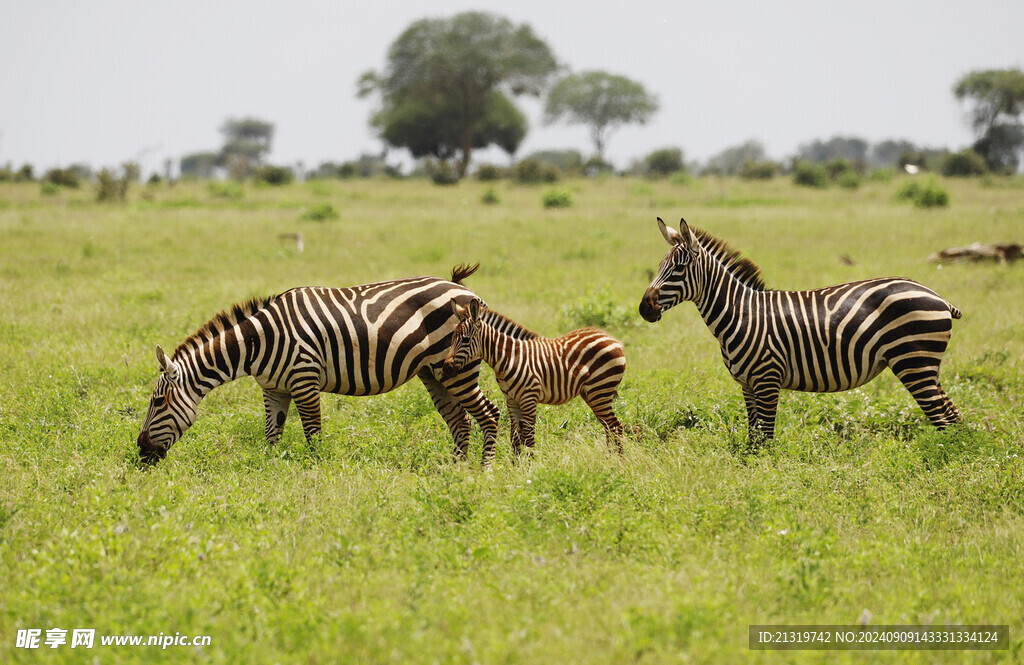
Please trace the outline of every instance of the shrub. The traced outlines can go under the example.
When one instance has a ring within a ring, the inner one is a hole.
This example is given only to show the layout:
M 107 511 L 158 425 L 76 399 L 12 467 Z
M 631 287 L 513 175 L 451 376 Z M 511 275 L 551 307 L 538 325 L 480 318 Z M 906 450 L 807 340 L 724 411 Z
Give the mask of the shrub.
M 548 189 L 543 195 L 542 200 L 544 208 L 560 208 L 571 207 L 573 204 L 573 199 L 571 194 L 568 190 L 562 189 Z
M 974 151 L 969 149 L 965 149 L 957 153 L 947 155 L 942 160 L 940 166 L 941 173 L 946 176 L 957 177 L 967 177 L 979 175 L 984 175 L 988 173 L 988 168 L 983 157 Z
M 52 182 L 46 181 L 41 182 L 41 194 L 44 196 L 51 196 L 56 194 L 61 190 L 60 186 Z
M 488 187 L 485 191 L 481 197 L 481 202 L 488 205 L 495 205 L 500 201 L 498 196 L 493 187 Z
M 683 155 L 682 150 L 678 148 L 666 148 L 654 151 L 645 157 L 644 163 L 646 174 L 653 176 L 667 176 L 680 171 L 684 170 Z
M 323 222 L 333 220 L 338 218 L 339 214 L 335 208 L 330 203 L 323 203 L 312 206 L 301 215 L 300 220 L 307 221 Z
M 479 181 L 484 182 L 489 182 L 499 180 L 505 177 L 505 170 L 498 166 L 491 164 L 481 164 L 476 171 L 476 176 Z
M 453 185 L 458 183 L 459 179 L 455 169 L 446 161 L 427 160 L 425 165 L 427 173 L 433 182 L 438 185 Z
M 98 175 L 98 188 L 96 200 L 100 202 L 114 201 L 117 200 L 123 201 L 126 197 L 128 185 L 128 177 L 116 178 L 113 173 L 108 168 L 103 168 Z
M 829 181 L 829 175 L 824 165 L 818 164 L 814 164 L 804 161 L 800 161 L 795 166 L 793 172 L 793 182 L 797 185 L 824 189 L 828 187 Z
M 779 173 L 779 167 L 777 163 L 769 160 L 763 161 L 748 160 L 742 164 L 739 174 L 741 178 L 749 180 L 768 180 L 773 178 Z
M 896 192 L 895 199 L 899 201 L 911 201 L 916 207 L 927 208 L 949 206 L 949 195 L 936 181 L 932 180 L 921 182 L 916 179 L 903 184 Z
M 68 168 L 64 169 L 58 168 L 54 168 L 47 171 L 44 175 L 42 179 L 44 183 L 50 183 L 59 187 L 63 187 L 75 189 L 80 186 L 81 179 L 77 170 L 73 168 Z
M 840 174 L 836 179 L 836 183 L 841 187 L 847 189 L 856 189 L 860 186 L 862 179 L 860 174 L 853 170 L 849 170 Z
M 241 200 L 244 194 L 244 188 L 241 183 L 234 181 L 214 181 L 208 182 L 207 189 L 211 197 L 232 200 Z
M 618 306 L 607 287 L 597 293 L 593 293 L 588 289 L 586 295 L 563 308 L 563 315 L 570 327 L 590 326 L 607 329 L 616 328 L 625 328 L 635 324 L 638 318 L 635 311 Z
M 560 178 L 560 174 L 557 168 L 549 164 L 545 164 L 539 160 L 534 158 L 527 158 L 517 163 L 513 170 L 514 178 L 518 183 L 525 184 L 552 183 L 557 182 Z
M 294 173 L 290 168 L 270 165 L 266 165 L 258 168 L 254 173 L 253 177 L 256 182 L 272 186 L 282 186 L 290 184 L 294 181 Z

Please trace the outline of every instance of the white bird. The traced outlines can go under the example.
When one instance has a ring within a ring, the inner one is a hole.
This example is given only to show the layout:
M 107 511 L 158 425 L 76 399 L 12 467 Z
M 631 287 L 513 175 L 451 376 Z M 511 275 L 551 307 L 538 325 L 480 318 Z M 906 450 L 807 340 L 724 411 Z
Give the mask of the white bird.
M 917 174 L 920 170 L 918 166 L 911 164 L 905 164 L 904 169 L 907 173 L 913 175 Z

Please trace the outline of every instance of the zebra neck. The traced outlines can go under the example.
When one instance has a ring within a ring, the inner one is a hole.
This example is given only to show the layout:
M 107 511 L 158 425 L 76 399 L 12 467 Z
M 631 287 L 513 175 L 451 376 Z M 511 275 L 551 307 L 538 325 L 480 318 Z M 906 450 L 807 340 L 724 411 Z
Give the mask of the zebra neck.
M 700 272 L 704 279 L 694 298 L 695 305 L 709 329 L 724 346 L 734 336 L 738 328 L 755 319 L 760 308 L 762 291 L 754 289 L 731 274 L 723 265 L 716 261 L 710 259 Z
M 251 354 L 238 325 L 221 332 L 202 344 L 186 350 L 175 358 L 184 371 L 184 383 L 197 398 L 201 398 L 215 388 L 249 373 L 247 359 Z
M 481 357 L 492 369 L 497 377 L 504 378 L 508 373 L 514 358 L 522 356 L 521 347 L 529 342 L 518 339 L 501 331 L 485 321 L 481 329 L 481 347 L 480 351 Z

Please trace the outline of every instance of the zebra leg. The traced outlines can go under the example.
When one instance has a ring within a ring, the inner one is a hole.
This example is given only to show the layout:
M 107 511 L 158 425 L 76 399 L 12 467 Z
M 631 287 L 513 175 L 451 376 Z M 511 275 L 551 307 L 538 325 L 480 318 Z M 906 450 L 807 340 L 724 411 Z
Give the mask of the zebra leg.
M 290 389 L 292 398 L 294 401 L 301 420 L 305 437 L 310 443 L 321 431 L 320 384 L 312 379 L 300 379 L 292 382 Z
M 264 389 L 263 394 L 266 416 L 266 437 L 269 445 L 274 445 L 279 441 L 282 434 L 288 411 L 289 406 L 292 400 L 291 395 L 285 392 L 275 391 Z
M 518 402 L 510 396 L 506 396 L 506 402 L 509 414 L 510 428 L 510 442 L 514 455 L 513 459 L 518 460 L 522 451 L 522 435 L 520 425 L 522 418 L 522 412 Z
M 911 357 L 905 356 L 892 365 L 893 371 L 913 397 L 933 425 L 940 430 L 961 421 L 961 416 L 957 408 L 939 383 L 938 373 L 939 367 L 938 362 L 922 363 L 923 357 Z
M 776 383 L 759 384 L 756 388 L 751 386 L 742 386 L 743 394 L 748 417 L 748 433 L 749 445 L 753 450 L 774 437 L 774 433 L 780 387 Z
M 535 441 L 535 427 L 537 415 L 537 409 L 538 401 L 536 397 L 532 395 L 526 395 L 520 398 L 519 403 L 522 416 L 522 421 L 520 424 L 521 435 L 523 444 L 530 449 L 531 456 Z
M 584 392 L 582 396 L 585 402 L 605 429 L 607 446 L 616 449 L 621 456 L 624 452 L 623 445 L 623 427 L 612 409 L 612 401 L 614 397 L 614 392 L 610 393 L 604 392 L 594 395 Z
M 428 369 L 424 369 L 418 376 L 426 388 L 432 400 L 435 407 L 450 429 L 454 444 L 453 458 L 457 461 L 466 460 L 470 436 L 471 422 L 469 414 L 462 408 L 444 385 L 434 377 L 432 372 Z

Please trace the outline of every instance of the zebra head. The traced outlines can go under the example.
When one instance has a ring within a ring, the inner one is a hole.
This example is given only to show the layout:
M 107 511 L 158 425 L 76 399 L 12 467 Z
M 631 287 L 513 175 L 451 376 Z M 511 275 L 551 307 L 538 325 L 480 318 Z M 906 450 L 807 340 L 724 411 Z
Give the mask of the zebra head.
M 168 450 L 196 420 L 197 404 L 194 398 L 182 387 L 182 371 L 179 365 L 168 357 L 161 348 L 156 346 L 156 356 L 162 372 L 156 383 L 142 428 L 137 440 L 141 460 L 148 462 L 154 462 L 166 456 Z
M 480 299 L 474 299 L 464 308 L 452 299 L 451 308 L 459 320 L 452 334 L 452 341 L 450 349 L 443 363 L 442 372 L 444 377 L 449 378 L 460 373 L 467 364 L 480 358 L 482 338 L 481 303 Z
M 679 232 L 666 225 L 660 217 L 657 220 L 661 233 L 671 248 L 660 264 L 658 272 L 643 296 L 638 311 L 647 322 L 659 321 L 664 311 L 684 301 L 693 299 L 695 278 L 693 267 L 702 248 L 685 220 L 681 219 Z

